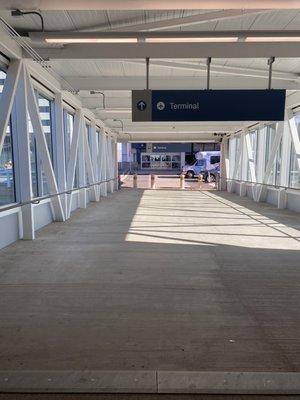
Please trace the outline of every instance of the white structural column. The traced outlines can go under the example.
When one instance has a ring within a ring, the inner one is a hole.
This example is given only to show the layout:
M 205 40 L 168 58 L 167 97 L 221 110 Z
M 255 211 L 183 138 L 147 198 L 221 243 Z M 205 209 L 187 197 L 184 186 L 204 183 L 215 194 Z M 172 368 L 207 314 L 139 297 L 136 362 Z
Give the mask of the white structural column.
M 256 189 L 256 185 L 255 185 L 257 181 L 256 174 L 254 158 L 254 150 L 252 147 L 250 135 L 252 134 L 248 131 L 245 135 L 245 147 L 246 153 L 250 175 L 250 179 L 253 184 L 252 185 L 252 195 L 253 199 L 256 199 L 256 194 L 257 196 Z M 248 173 L 248 168 L 247 171 Z
M 256 173 L 255 169 L 254 156 L 253 158 L 254 152 L 252 146 L 250 137 L 250 133 L 249 132 L 245 135 L 246 153 L 249 167 L 251 182 L 256 183 Z
M 266 143 L 267 131 L 267 127 L 260 123 L 258 132 L 257 141 L 256 169 L 256 175 L 257 183 L 261 183 L 262 182 L 265 170 L 266 158 Z M 256 192 L 256 196 L 257 198 L 257 194 Z
M 91 161 L 92 163 L 95 182 L 99 182 L 100 180 L 99 172 L 98 155 L 99 150 L 98 139 L 98 132 L 97 132 L 95 123 L 93 122 L 91 125 L 91 129 L 90 133 L 91 137 Z M 100 186 L 96 184 L 95 188 L 96 192 L 96 200 L 99 201 L 100 195 Z
M 37 148 L 42 162 L 43 170 L 45 174 L 50 193 L 51 194 L 58 194 L 58 189 L 57 184 L 50 156 L 47 145 L 47 143 L 39 113 L 39 110 L 37 101 L 28 71 L 26 69 L 26 83 L 28 103 L 28 109 L 30 116 L 36 141 Z M 53 207 L 54 215 L 54 220 L 59 221 L 65 221 L 64 213 L 61 200 L 59 195 L 58 195 L 51 198 L 51 202 Z
M 67 168 L 67 190 L 70 190 L 71 192 L 68 199 L 68 207 L 67 205 L 68 212 L 67 216 L 69 219 L 71 213 L 73 193 L 72 191 L 74 183 L 76 167 L 77 157 L 78 152 L 79 138 L 81 130 L 82 110 L 77 110 L 74 117 L 74 125 L 71 146 L 70 151 L 70 155 Z
M 110 140 L 109 135 L 106 135 L 105 138 L 105 153 L 106 167 L 106 171 L 107 189 L 107 193 L 111 193 L 111 187 L 110 183 L 111 175 L 111 167 L 110 169 L 111 163 L 111 156 L 109 148 L 110 148 Z
M 222 140 L 221 145 L 221 154 L 220 175 L 220 190 L 226 190 L 227 186 L 227 180 L 229 177 L 229 142 L 228 138 L 224 137 Z
M 241 143 L 242 149 L 241 147 L 242 156 L 241 165 L 240 163 L 241 168 L 240 173 L 240 178 L 242 181 L 239 186 L 240 196 L 246 196 L 247 192 L 247 188 L 248 170 L 248 159 L 247 154 L 246 137 L 249 133 L 247 129 L 246 128 L 241 137 Z
M 235 179 L 236 181 L 238 177 L 237 175 L 239 170 L 240 170 L 243 152 L 243 134 L 242 133 L 239 139 L 239 144 L 237 148 L 236 149 L 237 154 L 237 158 L 235 158 L 235 162 L 232 177 L 232 181 L 230 181 L 230 183 L 228 187 L 228 191 L 230 192 L 234 192 L 236 184 Z
M 115 177 L 114 184 L 114 189 L 117 190 L 119 189 L 119 184 L 118 167 L 118 144 L 116 139 L 114 139 L 113 142 L 113 155 L 114 173 L 114 179 Z
M 57 179 L 57 183 L 59 192 L 65 192 L 67 189 L 66 168 L 65 153 L 64 131 L 63 108 L 63 104 L 62 97 L 61 93 L 56 93 L 55 98 L 54 108 L 55 122 L 55 134 L 54 138 L 56 152 L 55 163 L 55 167 Z M 68 213 L 67 206 L 67 193 L 61 195 L 62 204 L 66 218 Z
M 21 203 L 29 202 L 32 198 L 31 162 L 30 157 L 30 148 L 28 122 L 27 105 L 27 94 L 25 70 L 24 64 L 22 65 L 16 93 L 14 105 L 15 117 L 12 122 L 13 122 L 12 128 L 15 133 L 14 139 L 15 161 L 16 177 L 18 177 L 16 188 L 16 194 L 17 200 Z M 20 228 L 20 238 L 31 240 L 35 238 L 34 222 L 33 209 L 33 205 L 30 203 L 25 205 L 21 206 L 21 220 L 19 224 Z
M 100 186 L 100 192 L 101 196 L 107 196 L 107 181 L 106 183 L 107 175 L 107 164 L 106 157 L 107 159 L 106 148 L 106 135 L 104 131 L 99 133 L 99 140 L 100 146 L 98 154 L 98 162 L 100 170 L 100 181 L 103 181 Z
M 85 161 L 86 175 L 88 179 L 89 184 L 91 184 L 90 199 L 92 201 L 98 201 L 98 198 L 96 186 L 92 184 L 96 183 L 94 172 L 94 167 L 93 169 L 92 161 L 88 139 L 87 133 L 86 129 L 83 129 L 83 133 L 82 138 L 83 136 L 83 141 L 84 157 Z M 86 128 L 85 125 L 84 128 Z
M 81 118 L 79 137 L 78 146 L 78 169 L 79 169 L 78 173 L 79 195 L 79 207 L 82 208 L 86 208 L 87 206 L 87 191 L 85 187 L 87 182 L 86 179 L 85 156 L 84 135 L 86 136 L 86 126 L 84 118 Z
M 4 141 L 8 124 L 10 117 L 14 99 L 17 87 L 19 77 L 23 62 L 20 60 L 13 60 L 10 64 L 7 73 L 4 86 L 3 91 L 0 97 L 0 154 L 1 154 Z
M 292 141 L 290 131 L 289 124 L 285 117 L 283 130 L 282 143 L 280 158 L 280 188 L 278 188 L 278 201 L 277 206 L 282 209 L 286 208 L 287 204 L 287 195 L 286 188 L 289 184 L 290 163 L 291 147 Z
M 114 163 L 113 158 L 112 143 L 112 139 L 111 135 L 108 135 L 107 138 L 107 150 L 108 170 L 108 175 L 109 183 L 108 181 L 109 192 L 112 193 L 113 193 L 114 189 L 114 180 L 113 182 L 114 176 Z
M 266 186 L 269 180 L 274 164 L 277 152 L 279 148 L 282 139 L 284 128 L 284 121 L 280 121 L 277 125 L 275 137 L 271 148 L 269 159 L 266 166 L 265 172 L 263 177 L 262 184 L 258 185 L 256 200 L 256 201 L 260 202 L 265 200 L 267 192 L 267 186 Z

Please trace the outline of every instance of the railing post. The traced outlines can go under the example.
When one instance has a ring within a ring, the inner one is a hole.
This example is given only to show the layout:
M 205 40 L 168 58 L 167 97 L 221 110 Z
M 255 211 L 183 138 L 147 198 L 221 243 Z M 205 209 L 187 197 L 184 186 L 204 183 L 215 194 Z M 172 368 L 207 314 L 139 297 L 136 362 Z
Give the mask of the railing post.
M 133 177 L 133 188 L 135 188 L 136 190 L 137 186 L 137 174 L 134 174 Z
M 180 176 L 180 189 L 183 190 L 185 189 L 185 176 L 186 175 L 182 174 Z
M 201 190 L 203 181 L 203 176 L 204 175 L 200 174 L 198 176 L 198 185 L 200 190 Z
M 151 175 L 150 180 L 151 189 L 155 189 L 156 188 L 155 179 L 155 175 Z

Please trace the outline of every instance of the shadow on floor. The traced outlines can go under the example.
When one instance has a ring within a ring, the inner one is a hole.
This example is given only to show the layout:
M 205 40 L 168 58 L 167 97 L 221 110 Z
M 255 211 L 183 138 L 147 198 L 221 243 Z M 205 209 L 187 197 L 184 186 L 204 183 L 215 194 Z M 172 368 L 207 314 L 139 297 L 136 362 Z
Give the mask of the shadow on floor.
M 288 371 L 300 371 L 300 285 L 299 244 L 289 229 L 298 225 L 298 216 L 261 205 L 247 204 L 235 196 L 219 193 L 213 196 L 200 192 L 123 190 L 84 210 L 78 210 L 65 224 L 55 223 L 41 230 L 35 242 L 19 242 L 1 251 L 0 268 L 0 324 L 1 336 L 0 347 L 1 369 L 115 370 Z M 262 217 L 266 217 L 285 224 L 284 232 L 279 232 Z M 235 202 L 233 207 L 218 200 Z M 179 396 L 183 399 L 203 397 Z M 236 206 L 248 207 L 241 211 Z

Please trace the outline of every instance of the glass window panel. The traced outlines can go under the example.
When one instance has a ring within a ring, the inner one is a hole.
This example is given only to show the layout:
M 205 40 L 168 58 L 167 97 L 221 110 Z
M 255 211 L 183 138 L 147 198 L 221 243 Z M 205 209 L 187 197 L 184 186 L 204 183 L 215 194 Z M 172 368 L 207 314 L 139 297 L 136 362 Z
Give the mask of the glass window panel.
M 74 125 L 74 115 L 73 115 L 65 110 L 64 111 L 64 134 L 65 148 L 65 152 L 66 170 L 67 170 L 69 162 L 71 146 L 72 141 L 73 137 Z M 77 158 L 75 170 L 75 175 L 74 179 L 73 188 L 77 188 L 78 186 L 78 158 Z
M 29 135 L 30 153 L 31 173 L 32 189 L 32 193 L 33 197 L 38 197 L 39 195 L 39 191 L 38 172 L 37 151 L 36 141 L 34 136 L 33 129 L 31 121 L 29 114 L 28 115 L 28 125 Z
M 280 183 L 281 160 L 281 155 L 282 145 L 280 144 L 279 148 L 275 157 L 275 158 L 269 179 L 269 184 L 275 185 L 279 185 Z M 265 164 L 265 168 L 267 165 L 271 155 L 272 147 L 275 138 L 276 132 L 276 124 L 272 124 L 267 127 L 266 142 Z
M 49 194 L 49 190 L 46 177 L 42 165 L 42 161 L 39 154 L 37 147 L 36 140 L 34 136 L 33 128 L 30 117 L 28 114 L 29 134 L 31 167 L 32 193 L 34 197 L 45 196 L 43 195 Z M 45 136 L 50 157 L 53 164 L 53 155 L 52 132 L 52 101 L 46 98 L 42 95 L 40 93 L 36 93 L 38 103 L 39 111 L 41 122 Z
M 241 150 L 240 145 L 241 140 L 240 137 L 236 137 L 235 140 L 236 140 L 235 157 L 235 166 L 238 162 L 239 158 L 239 154 Z M 241 166 L 237 169 L 237 173 L 235 177 L 234 178 L 238 180 L 241 178 Z
M 254 131 L 249 133 L 250 137 L 250 141 L 252 152 L 250 156 L 251 160 L 254 162 L 254 166 L 256 165 L 257 141 L 257 131 Z M 248 162 L 248 166 L 247 179 L 248 181 L 252 181 L 250 170 L 250 166 Z
M 0 156 L 0 206 L 3 205 L 15 202 L 15 194 L 14 175 L 13 154 L 12 137 L 11 132 L 10 125 L 8 125 L 5 138 L 4 139 L 2 150 Z
M 38 100 L 39 112 L 42 125 L 44 133 L 46 138 L 47 144 L 48 149 L 51 160 L 53 163 L 53 158 L 52 135 L 52 124 L 51 105 L 51 101 L 40 94 L 38 94 Z M 43 170 L 41 161 L 38 156 L 38 158 L 41 174 L 41 191 L 39 194 L 39 196 L 45 195 L 49 193 L 49 190 L 46 177 Z

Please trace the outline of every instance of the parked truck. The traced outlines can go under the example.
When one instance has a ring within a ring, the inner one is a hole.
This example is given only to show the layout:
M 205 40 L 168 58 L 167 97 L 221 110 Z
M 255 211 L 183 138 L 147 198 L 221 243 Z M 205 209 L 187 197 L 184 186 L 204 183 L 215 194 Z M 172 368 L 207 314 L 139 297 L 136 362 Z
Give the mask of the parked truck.
M 220 151 L 202 151 L 195 154 L 196 161 L 191 164 L 186 164 L 182 169 L 182 173 L 188 178 L 193 178 L 198 176 L 201 174 L 203 177 L 204 181 L 209 182 L 215 182 L 220 172 Z

